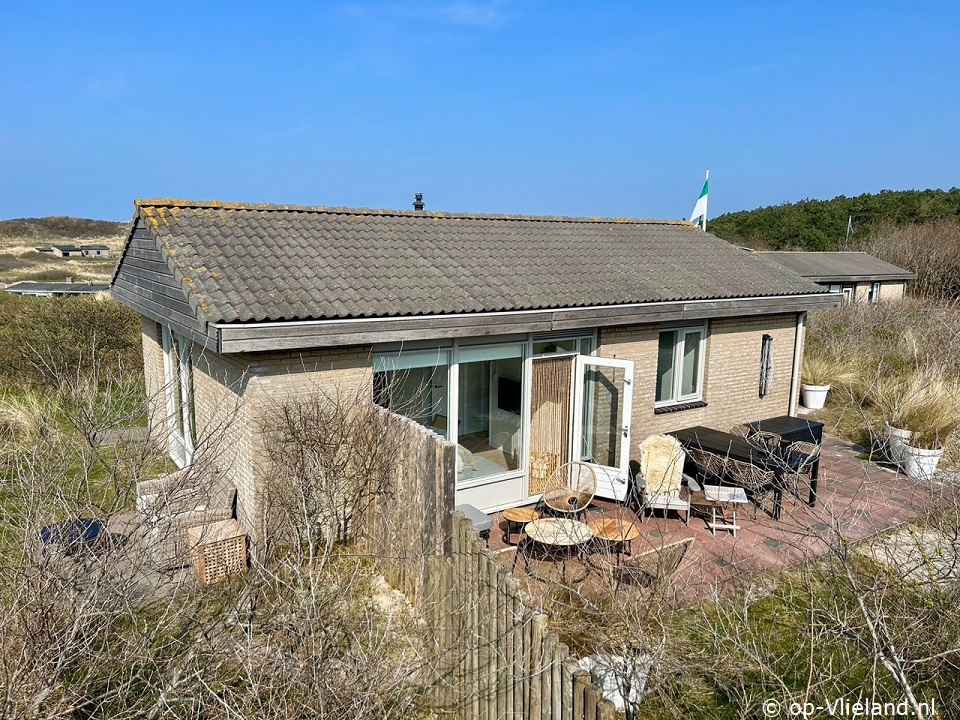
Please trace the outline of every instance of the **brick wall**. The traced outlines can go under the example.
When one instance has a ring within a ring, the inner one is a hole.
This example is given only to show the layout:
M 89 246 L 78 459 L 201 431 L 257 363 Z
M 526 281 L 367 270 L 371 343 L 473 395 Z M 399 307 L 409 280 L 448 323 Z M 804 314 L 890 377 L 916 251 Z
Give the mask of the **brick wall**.
M 168 452 L 166 425 L 166 408 L 164 390 L 165 381 L 164 374 L 164 364 L 161 331 L 159 324 L 142 317 L 141 334 L 144 362 L 144 372 L 147 402 L 148 426 L 150 434 L 164 452 Z
M 262 417 L 284 401 L 314 393 L 359 393 L 372 396 L 370 347 L 295 352 L 219 355 L 194 344 L 191 348 L 196 434 L 195 462 L 220 471 L 237 489 L 239 519 L 256 543 L 263 537 L 263 498 L 269 479 L 269 471 L 261 460 L 263 447 L 259 435 Z M 161 330 L 157 323 L 144 319 L 141 325 L 149 425 L 151 434 L 164 452 L 168 451 L 164 366 Z
M 715 320 L 709 322 L 706 343 L 703 398 L 708 407 L 655 415 L 654 411 L 659 325 L 641 325 L 599 330 L 598 356 L 633 360 L 635 364 L 631 443 L 633 456 L 638 443 L 649 434 L 671 431 L 689 426 L 702 425 L 723 429 L 742 422 L 787 414 L 790 402 L 790 387 L 796 329 L 796 314 L 777 315 Z M 773 377 L 768 396 L 759 399 L 761 342 L 764 334 L 773 336 Z

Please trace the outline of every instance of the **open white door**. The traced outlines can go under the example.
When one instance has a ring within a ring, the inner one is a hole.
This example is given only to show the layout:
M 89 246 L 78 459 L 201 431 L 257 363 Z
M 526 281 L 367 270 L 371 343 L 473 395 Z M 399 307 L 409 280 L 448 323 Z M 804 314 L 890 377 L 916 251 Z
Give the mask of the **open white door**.
M 634 362 L 625 360 L 609 359 L 580 355 L 576 359 L 574 390 L 573 435 L 574 441 L 571 445 L 571 459 L 590 463 L 597 475 L 597 496 L 622 502 L 626 499 L 629 485 L 628 476 L 630 453 L 630 430 L 633 388 Z

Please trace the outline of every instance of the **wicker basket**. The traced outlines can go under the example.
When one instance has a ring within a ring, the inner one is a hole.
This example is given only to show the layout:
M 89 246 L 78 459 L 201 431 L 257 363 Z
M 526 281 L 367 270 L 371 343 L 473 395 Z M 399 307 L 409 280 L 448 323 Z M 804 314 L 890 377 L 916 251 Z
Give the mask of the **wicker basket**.
M 239 574 L 246 570 L 247 562 L 247 538 L 238 522 L 232 519 L 189 528 L 188 533 L 195 573 L 202 584 L 206 585 L 218 582 L 228 575 Z

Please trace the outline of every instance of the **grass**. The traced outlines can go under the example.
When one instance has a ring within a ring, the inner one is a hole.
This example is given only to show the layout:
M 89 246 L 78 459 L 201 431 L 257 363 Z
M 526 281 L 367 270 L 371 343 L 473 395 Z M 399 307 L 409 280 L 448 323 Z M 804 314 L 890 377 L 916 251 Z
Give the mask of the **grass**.
M 92 258 L 62 258 L 37 252 L 36 247 L 65 243 L 65 238 L 49 234 L 28 238 L 0 235 L 0 282 L 9 283 L 25 281 L 50 282 L 64 281 L 68 276 L 80 281 L 108 282 L 115 267 L 126 236 L 121 235 L 75 238 L 68 241 L 83 244 L 101 244 L 109 246 L 114 254 L 113 258 L 104 259 Z
M 886 439 L 886 423 L 915 431 L 920 446 L 940 445 L 947 451 L 942 465 L 946 468 L 955 467 L 960 459 L 960 311 L 956 304 L 931 302 L 908 298 L 902 303 L 859 304 L 812 314 L 808 325 L 804 369 L 815 368 L 819 379 L 832 375 L 843 380 L 829 395 L 827 408 L 818 415 L 835 433 L 869 447 L 878 448 Z

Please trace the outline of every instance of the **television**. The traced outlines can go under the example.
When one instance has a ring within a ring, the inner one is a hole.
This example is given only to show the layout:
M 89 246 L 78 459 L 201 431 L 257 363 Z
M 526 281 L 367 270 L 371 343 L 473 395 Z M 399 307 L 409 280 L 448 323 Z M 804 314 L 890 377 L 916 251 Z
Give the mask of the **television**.
M 498 380 L 497 405 L 499 409 L 505 410 L 516 414 L 520 414 L 522 401 L 521 382 L 500 376 Z

